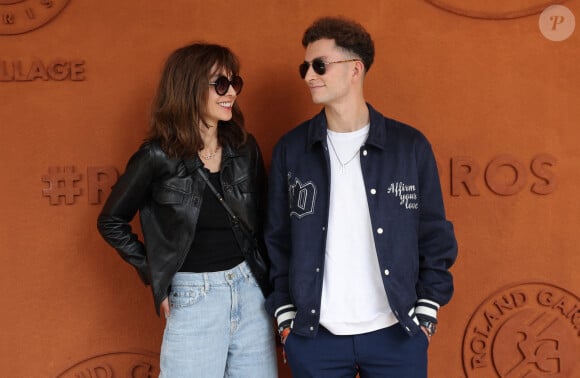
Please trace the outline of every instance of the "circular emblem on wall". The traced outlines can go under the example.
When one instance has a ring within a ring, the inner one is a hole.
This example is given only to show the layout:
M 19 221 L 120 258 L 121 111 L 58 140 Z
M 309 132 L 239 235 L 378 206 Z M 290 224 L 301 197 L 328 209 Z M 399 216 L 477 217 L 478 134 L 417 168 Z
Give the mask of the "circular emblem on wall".
M 517 18 L 539 13 L 547 7 L 554 4 L 560 4 L 565 2 L 565 0 L 556 1 L 540 0 L 426 0 L 430 3 L 438 7 L 453 13 L 467 17 L 489 19 L 510 19 Z
M 573 34 L 575 27 L 575 16 L 567 7 L 560 5 L 554 5 L 545 9 L 541 14 L 539 20 L 539 27 L 542 34 L 549 40 L 559 42 L 568 39 Z
M 57 376 L 57 378 L 99 377 L 121 377 L 144 378 L 153 378 L 159 376 L 159 355 L 151 352 L 114 352 L 92 357 L 82 361 L 69 368 Z
M 580 368 L 578 357 L 580 353 L 580 302 L 578 296 L 560 287 L 543 283 L 524 283 L 502 289 L 492 294 L 480 305 L 472 316 L 464 334 L 462 359 L 466 377 L 488 378 L 537 377 L 572 377 Z
M 56 17 L 68 4 L 69 0 L 0 0 L 0 35 L 12 35 L 25 33 L 38 28 L 44 25 Z

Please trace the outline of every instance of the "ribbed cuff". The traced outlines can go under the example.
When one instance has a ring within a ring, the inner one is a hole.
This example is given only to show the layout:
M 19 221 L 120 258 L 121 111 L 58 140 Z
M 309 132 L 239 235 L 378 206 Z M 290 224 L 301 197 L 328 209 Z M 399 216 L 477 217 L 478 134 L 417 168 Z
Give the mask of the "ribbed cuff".
M 419 299 L 416 304 L 415 310 L 415 314 L 419 319 L 426 320 L 430 321 L 437 324 L 437 313 L 441 305 L 433 301 L 425 299 Z
M 280 330 L 285 329 L 283 328 L 291 327 L 293 321 L 296 315 L 296 308 L 293 304 L 289 304 L 280 307 L 276 310 L 274 314 L 277 320 L 278 328 Z

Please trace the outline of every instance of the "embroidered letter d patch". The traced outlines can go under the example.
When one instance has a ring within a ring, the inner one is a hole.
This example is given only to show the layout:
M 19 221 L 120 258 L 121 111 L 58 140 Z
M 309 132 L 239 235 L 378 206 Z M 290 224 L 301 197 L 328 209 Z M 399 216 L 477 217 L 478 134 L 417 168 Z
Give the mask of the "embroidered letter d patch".
M 316 198 L 316 186 L 310 181 L 303 184 L 301 182 L 298 178 L 294 178 L 294 183 L 289 182 L 290 213 L 290 216 L 294 215 L 300 218 L 314 213 L 315 202 Z

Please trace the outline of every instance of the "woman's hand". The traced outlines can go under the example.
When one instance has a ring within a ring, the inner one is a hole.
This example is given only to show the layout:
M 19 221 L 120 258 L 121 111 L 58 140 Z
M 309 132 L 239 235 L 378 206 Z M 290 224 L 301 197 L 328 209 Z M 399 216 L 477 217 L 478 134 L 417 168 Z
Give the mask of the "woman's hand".
M 165 298 L 162 302 L 160 306 L 160 313 L 164 315 L 166 320 L 170 315 L 170 310 L 168 298 Z

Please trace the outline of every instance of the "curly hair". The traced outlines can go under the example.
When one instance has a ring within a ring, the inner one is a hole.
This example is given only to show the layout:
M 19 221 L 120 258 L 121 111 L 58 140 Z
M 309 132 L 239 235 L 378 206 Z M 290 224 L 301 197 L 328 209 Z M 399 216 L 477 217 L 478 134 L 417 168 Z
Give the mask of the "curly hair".
M 333 39 L 337 46 L 353 53 L 360 57 L 364 65 L 367 72 L 370 68 L 374 60 L 374 43 L 370 35 L 362 25 L 352 20 L 341 17 L 323 17 L 314 21 L 312 25 L 308 27 L 303 36 L 302 41 L 303 47 L 307 47 L 311 43 L 321 39 Z
M 215 70 L 223 69 L 229 74 L 238 76 L 240 64 L 237 58 L 228 48 L 214 44 L 196 43 L 175 50 L 168 58 L 165 64 L 152 106 L 149 136 L 149 140 L 158 140 L 165 153 L 172 158 L 189 158 L 195 155 L 204 147 L 198 125 L 205 124 L 204 115 L 208 98 L 208 80 Z M 218 140 L 221 145 L 230 145 L 237 147 L 246 141 L 247 134 L 244 128 L 244 119 L 236 101 L 233 107 L 233 115 L 231 121 L 218 121 Z

